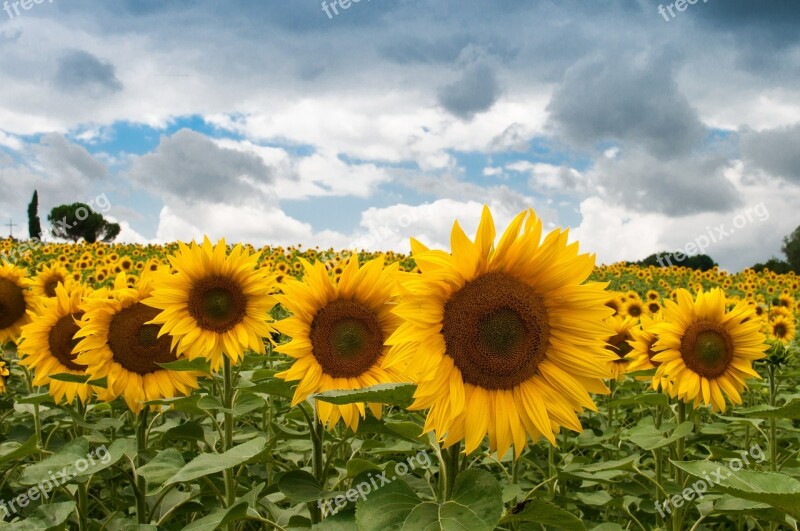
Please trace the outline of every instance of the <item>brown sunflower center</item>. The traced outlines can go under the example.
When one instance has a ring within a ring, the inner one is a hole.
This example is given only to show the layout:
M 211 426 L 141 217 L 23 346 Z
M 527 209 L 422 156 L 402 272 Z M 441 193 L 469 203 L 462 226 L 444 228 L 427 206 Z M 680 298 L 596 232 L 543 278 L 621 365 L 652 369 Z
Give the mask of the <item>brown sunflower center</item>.
M 23 289 L 14 282 L 8 279 L 0 278 L 0 330 L 7 328 L 13 325 L 20 319 L 25 316 L 26 306 Z
M 632 346 L 627 342 L 633 338 L 630 335 L 626 330 L 615 335 L 608 339 L 606 349 L 610 350 L 616 354 L 619 359 L 614 361 L 621 363 L 625 363 L 630 361 L 624 358 L 632 351 Z
M 159 326 L 146 323 L 154 318 L 159 314 L 159 310 L 141 303 L 137 303 L 114 314 L 109 327 L 108 338 L 108 345 L 112 352 L 114 360 L 127 370 L 142 375 L 147 374 L 163 369 L 157 364 L 176 361 L 176 355 L 171 349 L 171 338 L 168 333 L 158 339 Z
M 707 378 L 716 378 L 725 373 L 733 359 L 733 340 L 727 331 L 719 325 L 708 322 L 700 322 L 690 325 L 685 331 L 680 350 L 682 358 L 687 367 L 694 372 Z
M 538 365 L 545 357 L 550 333 L 548 315 L 544 302 L 529 285 L 505 273 L 487 273 L 467 283 L 450 297 L 445 305 L 442 331 L 446 345 L 446 354 L 450 356 L 461 372 L 465 382 L 487 389 L 510 389 L 530 378 L 536 373 Z
M 779 338 L 784 338 L 787 334 L 787 328 L 783 323 L 779 323 L 774 326 L 773 331 L 775 336 Z
M 659 353 L 654 351 L 654 346 L 657 340 L 657 337 L 653 337 L 653 339 L 649 342 L 647 351 L 647 355 L 649 359 L 651 365 L 656 368 L 661 365 L 662 362 L 656 361 L 653 360 L 653 357 Z
M 317 312 L 311 324 L 310 336 L 313 354 L 326 374 L 335 377 L 352 377 L 359 376 L 373 366 L 383 351 L 383 332 L 376 315 L 371 309 L 355 301 L 338 299 L 331 302 Z
M 54 275 L 47 280 L 44 284 L 43 291 L 47 297 L 56 297 L 56 289 L 59 283 L 64 283 L 64 278 L 59 275 Z
M 631 304 L 628 308 L 628 314 L 634 318 L 639 317 L 642 313 L 642 308 L 640 305 L 636 304 Z
M 75 321 L 80 319 L 83 314 L 83 312 L 64 316 L 59 319 L 50 331 L 48 339 L 50 353 L 64 366 L 70 370 L 85 372 L 86 366 L 75 363 L 76 354 L 72 353 L 74 348 L 79 341 L 73 337 L 79 328 Z
M 193 285 L 189 297 L 189 312 L 203 329 L 219 333 L 225 332 L 233 328 L 243 320 L 246 314 L 247 304 L 247 299 L 242 289 L 237 283 L 230 279 L 222 277 L 210 277 L 199 280 Z

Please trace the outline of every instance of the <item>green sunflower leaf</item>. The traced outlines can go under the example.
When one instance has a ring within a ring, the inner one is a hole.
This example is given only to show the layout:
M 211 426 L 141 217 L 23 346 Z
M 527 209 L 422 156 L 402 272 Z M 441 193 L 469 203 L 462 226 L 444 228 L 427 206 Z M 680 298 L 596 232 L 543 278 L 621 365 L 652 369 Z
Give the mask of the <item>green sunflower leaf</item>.
M 358 390 L 337 390 L 327 391 L 313 395 L 314 398 L 321 401 L 340 405 L 358 403 L 378 403 L 395 405 L 404 408 L 409 406 L 413 401 L 413 395 L 416 390 L 416 385 L 408 383 L 390 383 L 388 384 L 381 384 Z

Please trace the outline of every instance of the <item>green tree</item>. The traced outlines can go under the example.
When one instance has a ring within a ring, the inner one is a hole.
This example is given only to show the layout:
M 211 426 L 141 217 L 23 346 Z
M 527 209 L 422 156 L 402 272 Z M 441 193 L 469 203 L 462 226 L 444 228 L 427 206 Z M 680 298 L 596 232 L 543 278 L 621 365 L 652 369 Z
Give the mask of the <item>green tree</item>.
M 792 234 L 784 238 L 783 245 L 781 249 L 793 271 L 800 272 L 800 225 L 792 233 Z
M 38 213 L 38 191 L 35 190 L 33 194 L 32 199 L 28 207 L 28 218 L 29 238 L 34 239 L 41 240 L 42 233 L 41 222 Z
M 82 203 L 73 203 L 66 205 L 61 205 L 53 208 L 48 216 L 48 220 L 51 225 L 51 233 L 54 237 L 66 239 L 76 242 L 82 238 L 86 243 L 93 243 L 97 241 L 112 242 L 118 235 L 121 227 L 116 223 L 108 222 L 102 215 L 92 210 L 89 205 Z
M 772 272 L 780 274 L 784 274 L 790 272 L 792 269 L 791 265 L 787 262 L 782 260 L 775 257 L 772 257 L 764 263 L 759 263 L 755 264 L 752 268 L 755 272 L 760 272 L 766 269 Z
M 718 264 L 709 256 L 704 254 L 691 255 L 690 256 L 678 251 L 676 252 L 662 252 L 653 254 L 638 262 L 633 263 L 641 266 L 655 266 L 659 267 L 678 266 L 682 266 L 697 270 L 704 271 L 710 270 Z

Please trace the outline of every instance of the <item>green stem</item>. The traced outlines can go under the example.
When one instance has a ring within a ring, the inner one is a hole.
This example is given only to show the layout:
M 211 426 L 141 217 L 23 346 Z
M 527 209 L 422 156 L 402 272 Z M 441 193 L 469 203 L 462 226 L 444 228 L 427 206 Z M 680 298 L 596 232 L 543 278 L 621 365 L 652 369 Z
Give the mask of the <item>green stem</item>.
M 139 468 L 144 465 L 144 453 L 147 448 L 147 419 L 148 409 L 146 405 L 138 415 L 138 419 L 136 432 L 137 442 L 136 468 L 135 473 L 137 512 L 138 524 L 148 524 L 147 519 L 146 482 L 144 477 L 139 472 Z
M 682 529 L 683 515 L 683 511 L 675 507 L 672 517 L 672 525 L 673 531 L 679 531 Z M 685 447 L 685 439 L 681 438 L 676 441 L 676 461 L 680 462 L 684 461 Z M 678 425 L 682 424 L 686 419 L 686 404 L 680 399 L 677 404 Z M 678 485 L 679 489 L 683 489 L 683 471 L 679 468 L 675 466 L 675 483 Z
M 324 441 L 325 429 L 323 425 L 318 419 L 315 410 L 313 418 L 308 417 L 312 443 L 312 473 L 315 478 L 324 491 L 325 485 Z M 321 508 L 317 502 L 309 502 L 308 506 L 311 516 L 312 524 L 316 524 L 322 522 L 322 513 Z
M 548 458 L 548 481 L 555 478 L 556 474 L 555 470 L 554 453 L 554 447 L 549 443 L 547 444 Z M 548 498 L 552 501 L 555 497 L 555 482 L 548 482 Z
M 227 355 L 223 354 L 223 379 L 222 402 L 225 409 L 224 418 L 224 428 L 223 451 L 229 451 L 233 446 L 234 416 L 232 411 L 234 399 L 233 376 L 233 371 L 231 361 Z M 235 503 L 237 487 L 235 478 L 233 468 L 229 468 L 223 471 L 224 478 L 226 507 L 230 509 Z M 228 531 L 235 531 L 235 522 L 231 522 L 227 526 Z
M 89 529 L 88 520 L 88 478 L 87 480 L 79 482 L 77 486 L 78 502 L 77 508 L 79 520 L 79 531 L 86 531 Z
M 44 450 L 41 425 L 40 412 L 39 404 L 34 402 L 33 406 L 34 426 L 35 430 L 37 445 L 39 452 L 37 459 L 41 460 L 43 458 L 42 453 Z M 27 367 L 23 367 L 29 394 L 33 394 L 34 391 L 31 372 L 29 371 Z
M 657 485 L 663 488 L 662 477 L 663 472 L 662 467 L 662 450 L 660 447 L 654 450 L 655 480 Z M 654 422 L 656 429 L 660 429 L 662 417 L 662 405 L 657 404 L 654 418 Z M 661 494 L 657 488 L 655 493 L 657 505 L 661 502 Z M 661 524 L 661 517 L 659 513 L 656 516 L 658 526 Z
M 445 486 L 445 500 L 451 500 L 455 485 L 455 484 L 460 468 L 460 453 L 461 445 L 460 442 L 450 447 L 446 450 L 445 467 L 446 467 Z
M 770 430 L 769 434 L 770 460 L 770 471 L 777 472 L 777 445 L 778 441 L 777 436 L 777 418 L 771 417 L 769 421 Z M 769 380 L 769 394 L 770 406 L 775 407 L 777 400 L 777 387 L 776 368 L 774 364 L 769 364 L 768 368 Z

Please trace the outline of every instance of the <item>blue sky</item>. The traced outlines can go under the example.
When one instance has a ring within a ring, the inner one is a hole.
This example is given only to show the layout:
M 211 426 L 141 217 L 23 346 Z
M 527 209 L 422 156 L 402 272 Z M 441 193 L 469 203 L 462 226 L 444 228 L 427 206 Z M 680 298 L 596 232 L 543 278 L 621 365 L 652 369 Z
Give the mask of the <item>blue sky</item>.
M 800 224 L 796 209 L 800 195 L 800 46 L 797 33 L 800 5 L 791 1 L 701 0 L 681 11 L 661 1 L 381 0 L 353 3 L 330 18 L 317 0 L 228 2 L 56 0 L 0 11 L 0 72 L 3 82 L 0 117 L 0 211 L 25 228 L 25 208 L 34 189 L 39 191 L 43 215 L 56 204 L 107 196 L 126 241 L 160 242 L 209 236 L 267 244 L 407 250 L 410 235 L 431 245 L 446 246 L 453 219 L 474 230 L 483 204 L 489 204 L 502 225 L 520 210 L 533 207 L 549 227 L 569 226 L 584 250 L 596 253 L 600 262 L 640 259 L 655 251 L 683 249 L 713 226 L 728 225 L 749 211 L 766 212 L 705 250 L 725 268 L 736 270 L 780 253 L 781 238 Z

